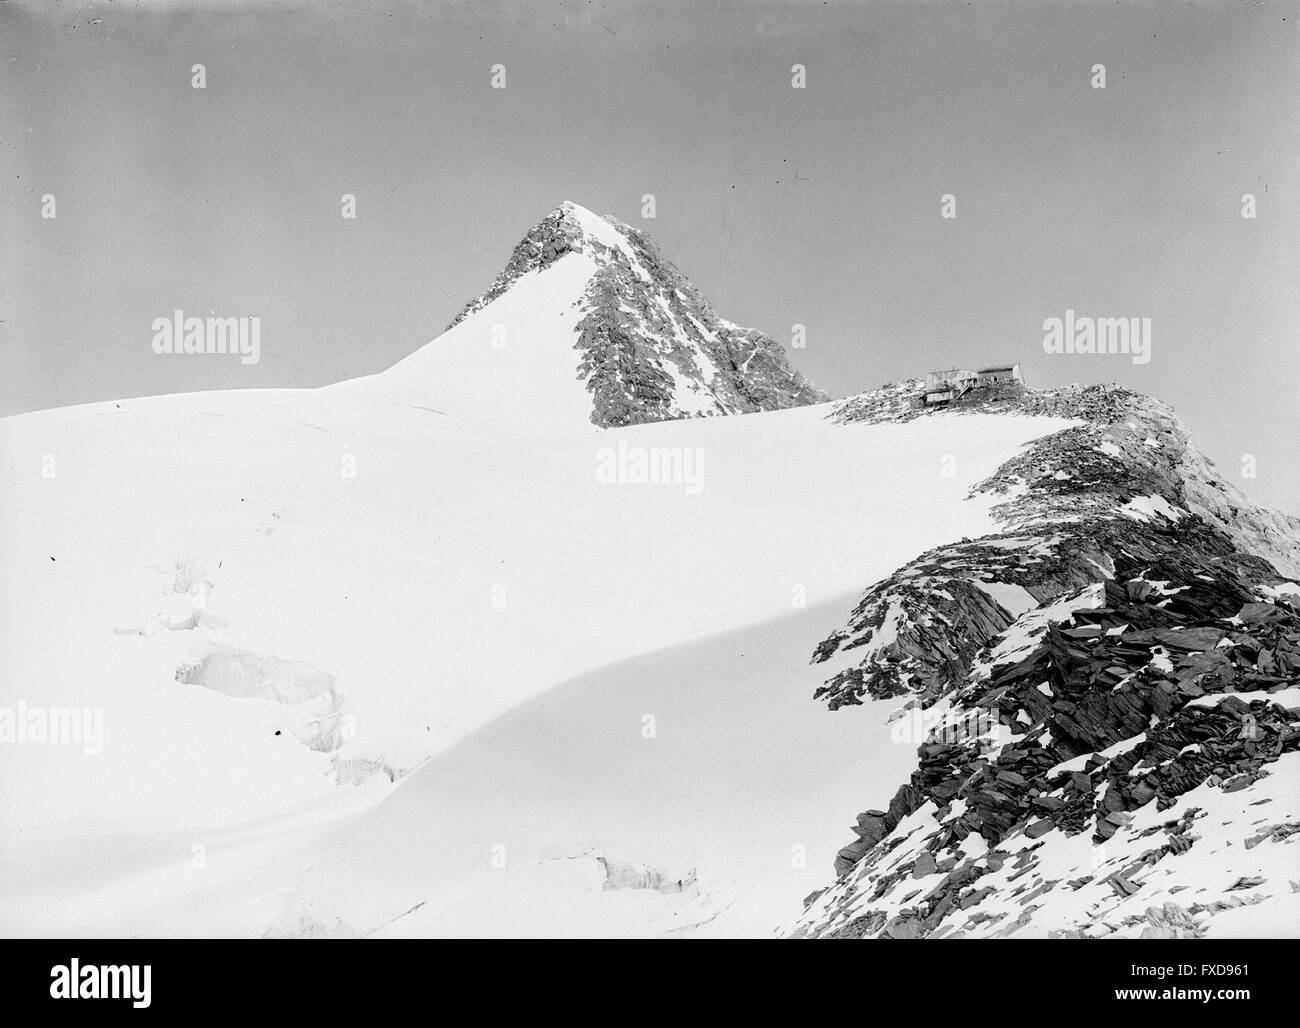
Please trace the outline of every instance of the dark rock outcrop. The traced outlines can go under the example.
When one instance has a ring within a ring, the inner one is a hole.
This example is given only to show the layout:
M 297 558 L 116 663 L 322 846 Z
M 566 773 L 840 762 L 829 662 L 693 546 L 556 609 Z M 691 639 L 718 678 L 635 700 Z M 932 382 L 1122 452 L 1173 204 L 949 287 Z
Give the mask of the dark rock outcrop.
M 1095 388 L 991 397 L 981 409 L 1049 413 L 1083 421 L 1027 448 L 977 489 L 1015 496 L 996 509 L 1006 531 L 930 551 L 867 591 L 845 627 L 818 646 L 814 663 L 861 649 L 861 660 L 830 678 L 816 695 L 834 709 L 906 693 L 937 722 L 919 743 L 915 770 L 888 807 L 859 814 L 855 840 L 838 853 L 835 885 L 815 897 L 795 935 L 892 937 L 1085 930 L 1056 922 L 1055 890 L 1099 889 L 1124 911 L 1155 866 L 1189 851 L 1199 807 L 1149 830 L 1151 843 L 1138 846 L 1130 828 L 1139 811 L 1171 809 L 1186 793 L 1207 788 L 1246 796 L 1284 756 L 1300 760 L 1300 715 L 1292 688 L 1300 683 L 1300 591 L 1283 579 L 1300 539 L 1293 520 L 1260 509 L 1236 493 L 1231 517 L 1206 496 L 1230 495 L 1163 405 L 1123 390 Z M 1249 901 L 1222 895 L 1211 902 L 1128 915 L 1086 930 L 1198 934 L 1197 915 Z M 1046 878 L 1035 850 L 1084 833 L 1094 848 L 1124 844 L 1068 878 Z M 907 388 L 898 387 L 841 405 L 837 418 L 899 421 L 922 415 Z M 1017 618 L 993 600 L 989 584 L 1020 587 L 1037 605 Z M 1290 837 L 1286 820 L 1255 837 L 1254 846 Z

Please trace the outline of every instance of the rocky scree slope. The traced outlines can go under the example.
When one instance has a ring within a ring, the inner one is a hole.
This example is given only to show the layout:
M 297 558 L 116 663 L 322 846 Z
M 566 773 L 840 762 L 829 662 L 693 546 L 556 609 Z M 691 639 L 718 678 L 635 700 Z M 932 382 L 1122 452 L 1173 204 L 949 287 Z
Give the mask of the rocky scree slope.
M 759 330 L 741 327 L 719 317 L 704 297 L 643 233 L 612 217 L 601 218 L 567 201 L 531 229 L 515 248 L 505 268 L 487 291 L 466 305 L 448 327 L 453 327 L 504 294 L 521 276 L 543 270 L 572 253 L 587 254 L 598 266 L 581 301 L 584 314 L 577 328 L 578 373 L 592 396 L 592 422 L 600 427 L 616 427 L 678 418 L 746 413 L 824 402 L 828 397 L 791 368 L 779 344 Z
M 1168 407 L 1145 396 L 1107 386 L 1046 391 L 1004 390 L 948 413 L 933 414 L 916 405 L 919 382 L 906 382 L 847 400 L 832 412 L 836 420 L 878 422 L 990 412 L 1058 415 L 1080 424 L 1032 444 L 975 489 L 1002 498 L 994 510 L 1002 531 L 928 551 L 865 592 L 845 627 L 819 645 L 812 660 L 840 667 L 815 694 L 833 709 L 905 696 L 893 717 L 895 743 L 916 746 L 916 769 L 884 810 L 865 810 L 836 861 L 837 882 L 811 897 L 792 935 L 831 937 L 1204 935 L 1229 911 L 1225 930 L 1294 933 L 1300 919 L 1300 640 L 1300 521 L 1256 506 L 1218 476 Z

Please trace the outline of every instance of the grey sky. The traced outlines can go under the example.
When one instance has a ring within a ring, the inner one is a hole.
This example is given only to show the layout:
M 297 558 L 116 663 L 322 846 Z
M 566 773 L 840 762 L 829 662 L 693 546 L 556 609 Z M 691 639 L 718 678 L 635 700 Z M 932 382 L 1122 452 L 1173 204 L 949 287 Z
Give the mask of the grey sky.
M 1224 472 L 1257 499 L 1300 514 L 1297 390 L 1300 7 L 1298 3 L 975 3 L 56 4 L 0 3 L 0 414 L 147 393 L 277 385 L 317 385 L 382 369 L 437 335 L 466 300 L 485 289 L 525 230 L 564 198 L 643 227 L 727 317 L 789 342 L 792 324 L 807 325 L 807 349 L 792 352 L 796 366 L 837 396 L 941 366 L 1019 360 L 1031 386 L 1114 380 L 1171 402 Z M 261 363 L 154 356 L 150 322 L 173 311 L 262 317 Z M 1070 307 L 1082 315 L 1152 318 L 1153 360 L 1043 354 L 1041 323 Z M 340 218 L 340 194 L 357 195 L 358 220 Z M 791 89 L 791 64 L 807 65 L 807 89 Z M 957 196 L 957 219 L 940 219 L 942 194 Z M 491 65 L 506 65 L 507 89 L 491 90 Z M 640 219 L 642 194 L 656 195 L 657 219 Z M 1258 218 L 1241 218 L 1242 194 L 1258 196 Z M 190 88 L 192 64 L 206 65 L 207 89 Z M 57 219 L 41 219 L 41 196 L 57 196 Z M 1258 479 L 1240 478 L 1243 454 L 1256 456 Z M 1090 87 L 1092 65 L 1106 65 L 1107 89 Z

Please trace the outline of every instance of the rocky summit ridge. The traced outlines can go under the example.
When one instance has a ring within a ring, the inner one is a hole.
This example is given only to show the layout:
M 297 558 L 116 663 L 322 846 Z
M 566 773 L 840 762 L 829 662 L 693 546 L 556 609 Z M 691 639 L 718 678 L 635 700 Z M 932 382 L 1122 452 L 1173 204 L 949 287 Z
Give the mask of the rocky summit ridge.
M 882 422 L 993 413 L 1046 414 L 1077 422 L 1032 444 L 974 489 L 994 497 L 998 532 L 932 549 L 866 590 L 846 622 L 812 656 L 830 672 L 815 697 L 848 717 L 859 704 L 903 700 L 891 715 L 894 743 L 915 748 L 915 768 L 884 809 L 864 810 L 836 861 L 837 881 L 812 897 L 789 934 L 808 937 L 1105 936 L 1198 936 L 1248 930 L 1291 935 L 1300 921 L 1300 568 L 1300 520 L 1258 507 L 1218 474 L 1167 405 L 1114 386 L 998 390 L 963 408 L 936 412 L 920 401 L 923 383 L 911 380 L 843 401 L 830 416 L 842 422 Z
M 682 418 L 736 414 L 779 409 L 826 401 L 827 397 L 790 366 L 780 345 L 767 335 L 720 318 L 700 292 L 642 232 L 612 217 L 600 217 L 567 200 L 535 225 L 515 247 L 507 263 L 487 291 L 468 303 L 448 328 L 485 309 L 526 275 L 542 273 L 572 253 L 592 259 L 596 268 L 580 301 L 582 316 L 576 331 L 577 373 L 592 397 L 591 422 L 603 428 Z

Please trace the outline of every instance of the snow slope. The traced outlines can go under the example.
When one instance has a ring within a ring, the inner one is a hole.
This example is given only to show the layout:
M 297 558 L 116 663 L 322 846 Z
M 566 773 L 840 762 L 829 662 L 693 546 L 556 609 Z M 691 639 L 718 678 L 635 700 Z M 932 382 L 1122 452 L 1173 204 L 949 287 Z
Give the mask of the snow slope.
M 585 253 L 569 253 L 548 268 L 526 274 L 489 307 L 451 327 L 447 332 L 379 375 L 338 384 L 325 390 L 340 397 L 387 401 L 443 418 L 459 431 L 487 441 L 596 432 L 591 420 L 591 399 L 579 377 L 574 334 L 584 313 L 580 299 L 600 265 Z
M 0 745 L 0 915 L 5 933 L 113 929 L 96 904 L 113 900 L 124 874 L 161 890 L 158 838 L 170 841 L 171 874 L 184 875 L 205 838 L 277 839 L 320 818 L 347 817 L 393 792 L 389 781 L 564 681 L 640 654 L 788 615 L 792 610 L 841 597 L 937 542 L 986 530 L 989 510 L 965 492 L 1027 440 L 1060 427 L 1060 421 L 1009 417 L 890 426 L 835 426 L 819 406 L 736 418 L 693 420 L 491 446 L 420 408 L 328 389 L 192 395 L 88 406 L 6 419 L 2 431 L 5 501 L 0 511 L 0 680 L 6 705 L 102 709 L 103 752 L 58 745 Z M 703 488 L 598 481 L 600 446 L 700 449 Z M 762 731 L 777 758 L 795 766 L 805 757 L 780 742 L 789 711 L 777 709 Z M 743 689 L 749 673 L 742 663 L 718 663 L 719 689 Z M 791 646 L 787 673 L 803 674 L 807 650 Z M 147 930 L 183 934 L 184 924 L 163 918 Z M 956 455 L 957 478 L 939 474 L 946 454 Z M 55 478 L 40 475 L 46 453 L 56 457 Z M 232 674 L 248 688 L 228 696 Z
M 822 605 L 780 619 L 603 668 L 533 698 L 416 770 L 375 809 L 328 825 L 271 834 L 236 831 L 194 837 L 178 830 L 152 834 L 118 866 L 97 870 L 101 856 L 85 852 L 53 864 L 65 880 L 93 876 L 101 889 L 50 887 L 18 899 L 19 925 L 84 932 L 245 936 L 323 930 L 339 936 L 636 935 L 700 933 L 769 935 L 824 875 L 846 812 L 865 793 L 882 792 L 910 757 L 909 748 L 890 744 L 883 722 L 873 735 L 857 720 L 829 717 L 808 702 L 810 675 L 800 658 L 834 607 Z M 603 859 L 661 870 L 679 880 L 697 872 L 695 885 L 678 894 L 631 888 L 606 889 Z M 199 837 L 207 847 L 204 868 L 189 866 L 190 846 Z M 653 737 L 643 734 L 645 716 L 655 717 Z

